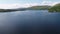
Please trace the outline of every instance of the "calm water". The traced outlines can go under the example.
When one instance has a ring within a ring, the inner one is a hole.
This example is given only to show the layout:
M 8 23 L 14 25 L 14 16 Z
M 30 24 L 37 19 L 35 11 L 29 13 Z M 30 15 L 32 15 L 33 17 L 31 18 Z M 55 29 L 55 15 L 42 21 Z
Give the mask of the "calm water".
M 25 10 L 27 11 L 22 11 L 10 12 L 0 13 L 0 34 L 60 34 L 60 13 L 56 12 L 52 13 L 47 11 L 48 10 Z

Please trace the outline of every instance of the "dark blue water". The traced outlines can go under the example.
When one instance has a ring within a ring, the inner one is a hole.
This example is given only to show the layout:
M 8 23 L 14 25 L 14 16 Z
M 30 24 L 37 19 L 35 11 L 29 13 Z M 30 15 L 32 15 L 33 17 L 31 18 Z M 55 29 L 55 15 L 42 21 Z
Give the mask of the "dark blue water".
M 10 12 L 0 13 L 0 34 L 60 34 L 60 13 L 56 12 L 52 13 L 47 11 L 48 10 L 28 10 L 26 11 L 22 11 Z

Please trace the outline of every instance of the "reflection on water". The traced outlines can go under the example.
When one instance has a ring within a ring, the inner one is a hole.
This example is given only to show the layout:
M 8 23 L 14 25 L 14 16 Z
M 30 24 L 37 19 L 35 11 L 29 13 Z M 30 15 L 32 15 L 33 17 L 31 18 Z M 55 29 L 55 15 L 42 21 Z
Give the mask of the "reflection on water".
M 60 32 L 60 13 L 55 13 L 57 12 L 53 13 L 50 13 L 46 10 L 29 10 L 25 11 L 20 11 L 12 12 L 0 13 L 0 33 L 3 34 L 59 34 Z

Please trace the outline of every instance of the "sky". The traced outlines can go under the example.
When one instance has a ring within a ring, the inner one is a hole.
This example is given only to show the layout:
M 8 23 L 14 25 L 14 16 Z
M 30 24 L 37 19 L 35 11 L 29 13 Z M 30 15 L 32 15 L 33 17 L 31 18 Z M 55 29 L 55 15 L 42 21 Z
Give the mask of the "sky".
M 0 0 L 0 8 L 3 9 L 9 9 L 20 8 L 33 6 L 40 5 L 51 5 L 52 6 L 58 3 L 60 3 L 60 0 Z

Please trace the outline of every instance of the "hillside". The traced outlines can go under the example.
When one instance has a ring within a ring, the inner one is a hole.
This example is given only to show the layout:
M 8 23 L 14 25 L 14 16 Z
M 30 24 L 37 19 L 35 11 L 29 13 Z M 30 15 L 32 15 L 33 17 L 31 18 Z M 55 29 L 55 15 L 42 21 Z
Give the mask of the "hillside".
M 58 4 L 57 4 L 53 6 L 50 8 L 49 7 L 49 12 L 60 12 L 60 3 Z
M 33 7 L 29 7 L 26 9 L 31 10 L 46 10 L 50 8 L 52 6 L 31 6 Z

